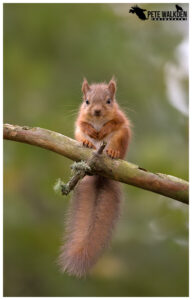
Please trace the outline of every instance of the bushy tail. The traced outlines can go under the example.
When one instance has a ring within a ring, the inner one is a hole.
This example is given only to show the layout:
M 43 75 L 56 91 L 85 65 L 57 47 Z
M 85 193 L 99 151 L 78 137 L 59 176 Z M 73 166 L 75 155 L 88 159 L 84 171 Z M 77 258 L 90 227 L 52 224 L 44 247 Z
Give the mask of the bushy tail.
M 70 208 L 67 223 L 67 236 L 65 244 L 62 246 L 59 261 L 62 271 L 65 271 L 72 275 L 75 275 L 79 277 L 84 276 L 96 261 L 104 248 L 110 240 L 113 228 L 119 215 L 121 192 L 119 183 L 103 177 L 95 175 L 96 176 L 87 176 L 79 182 L 74 192 L 72 200 L 72 204 Z

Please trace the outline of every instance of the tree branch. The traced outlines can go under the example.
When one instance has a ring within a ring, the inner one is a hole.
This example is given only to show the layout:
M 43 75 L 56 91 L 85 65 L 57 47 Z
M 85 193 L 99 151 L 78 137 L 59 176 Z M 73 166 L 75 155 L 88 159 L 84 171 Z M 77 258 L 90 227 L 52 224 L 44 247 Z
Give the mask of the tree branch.
M 92 171 L 97 174 L 128 184 L 163 195 L 187 204 L 189 203 L 189 194 L 188 192 L 189 186 L 188 182 L 176 177 L 159 173 L 152 173 L 131 163 L 118 159 L 114 160 L 103 154 L 92 163 Z M 93 150 L 82 147 L 81 143 L 78 142 L 59 133 L 36 127 L 30 127 L 5 124 L 4 127 L 4 139 L 16 141 L 38 146 L 55 152 L 75 161 L 87 161 L 91 158 Z
M 97 151 L 93 151 L 92 157 L 87 162 L 87 163 L 83 161 L 79 162 L 75 162 L 71 167 L 73 169 L 74 175 L 69 181 L 67 184 L 63 183 L 59 178 L 59 186 L 63 195 L 68 195 L 75 187 L 79 180 L 81 180 L 84 176 L 88 175 L 92 175 L 95 173 L 92 173 L 92 166 L 94 166 L 95 162 L 95 160 L 99 159 L 99 155 L 101 155 L 106 145 L 107 144 L 103 142 L 100 146 Z M 56 184 L 56 188 L 58 185 L 58 181 Z

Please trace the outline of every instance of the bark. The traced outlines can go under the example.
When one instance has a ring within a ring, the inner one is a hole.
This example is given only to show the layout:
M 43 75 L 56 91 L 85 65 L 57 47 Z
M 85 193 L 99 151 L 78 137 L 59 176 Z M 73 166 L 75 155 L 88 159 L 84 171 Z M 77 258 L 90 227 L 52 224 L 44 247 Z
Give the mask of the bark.
M 189 186 L 188 182 L 176 177 L 159 173 L 152 173 L 136 165 L 123 160 L 117 159 L 114 160 L 102 153 L 92 164 L 92 171 L 97 174 L 128 184 L 147 190 L 166 196 L 187 204 L 189 203 Z M 4 124 L 4 139 L 16 141 L 38 146 L 45 149 L 50 150 L 75 161 L 89 161 L 92 155 L 93 150 L 84 147 L 78 142 L 59 133 L 45 129 L 36 127 L 18 126 L 16 125 Z

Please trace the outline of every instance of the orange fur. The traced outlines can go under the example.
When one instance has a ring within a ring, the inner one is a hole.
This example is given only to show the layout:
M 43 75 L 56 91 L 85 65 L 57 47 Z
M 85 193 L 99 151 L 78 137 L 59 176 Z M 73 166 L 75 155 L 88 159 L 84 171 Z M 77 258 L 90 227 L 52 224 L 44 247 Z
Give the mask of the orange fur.
M 92 125 L 86 122 L 80 121 L 80 124 L 81 130 L 92 138 L 96 139 L 98 138 L 98 134 L 97 132 Z
M 119 183 L 97 175 L 91 177 L 87 176 L 79 182 L 74 192 L 71 209 L 68 218 L 67 235 L 66 242 L 61 250 L 60 263 L 62 270 L 80 277 L 85 275 L 94 264 L 111 237 L 112 230 L 118 217 L 121 197 L 120 185 Z M 104 83 L 89 85 L 85 79 L 82 86 L 83 100 L 76 123 L 75 138 L 85 146 L 91 148 L 97 148 L 102 141 L 107 141 L 106 154 L 112 158 L 124 158 L 131 136 L 130 123 L 123 112 L 120 109 L 115 99 L 116 83 L 113 78 L 108 85 Z
M 74 275 L 78 277 L 81 277 L 86 275 L 88 271 L 94 264 L 104 248 L 106 247 L 111 237 L 112 231 L 119 215 L 120 205 L 120 192 L 121 194 L 119 183 L 100 176 L 85 176 L 78 184 L 74 192 L 68 218 L 66 243 L 62 247 L 59 261 L 61 266 L 62 271 L 67 271 L 70 275 Z

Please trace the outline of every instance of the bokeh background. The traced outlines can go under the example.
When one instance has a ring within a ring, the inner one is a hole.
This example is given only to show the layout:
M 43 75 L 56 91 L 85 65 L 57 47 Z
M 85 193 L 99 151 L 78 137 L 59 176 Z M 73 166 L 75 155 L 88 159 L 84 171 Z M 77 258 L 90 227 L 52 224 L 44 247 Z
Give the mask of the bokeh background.
M 45 127 L 72 137 L 75 119 L 81 100 L 81 83 L 85 75 L 90 82 L 109 81 L 114 74 L 118 81 L 117 99 L 133 123 L 133 139 L 126 159 L 153 172 L 167 173 L 188 180 L 188 22 L 175 21 L 165 22 L 141 21 L 134 14 L 129 14 L 130 4 L 4 4 L 4 122 L 22 125 Z M 121 217 L 111 245 L 86 279 L 80 280 L 59 272 L 56 262 L 64 229 L 64 219 L 70 197 L 65 198 L 54 193 L 53 186 L 58 177 L 67 181 L 70 175 L 70 167 L 71 161 L 54 153 L 28 145 L 5 141 L 4 146 L 4 296 L 188 296 L 188 207 L 174 200 L 124 184 L 125 198 Z M 150 10 L 175 10 L 174 4 L 142 4 L 141 7 Z M 181 6 L 187 10 L 187 4 Z

